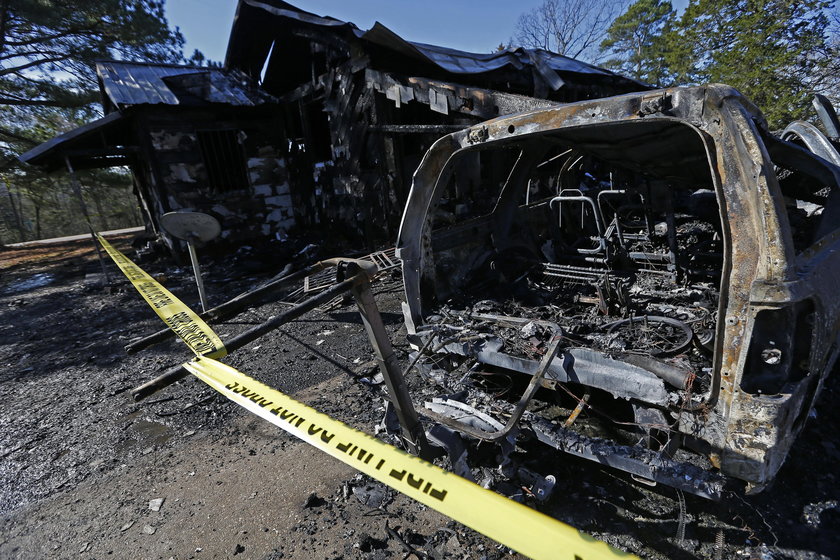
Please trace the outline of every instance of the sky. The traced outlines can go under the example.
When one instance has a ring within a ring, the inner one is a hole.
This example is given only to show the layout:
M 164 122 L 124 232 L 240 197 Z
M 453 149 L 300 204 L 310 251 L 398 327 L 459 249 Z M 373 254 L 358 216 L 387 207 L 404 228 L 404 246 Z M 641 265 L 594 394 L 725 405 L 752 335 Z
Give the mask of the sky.
M 310 12 L 352 22 L 365 31 L 378 21 L 409 41 L 434 44 L 471 52 L 492 52 L 501 43 L 507 43 L 513 34 L 514 26 L 519 15 L 537 6 L 541 0 L 415 0 L 290 0 L 291 4 Z M 223 61 L 226 46 L 236 7 L 236 0 L 167 0 L 166 13 L 170 25 L 179 27 L 186 39 L 185 53 L 188 57 L 197 47 L 207 57 L 215 61 Z

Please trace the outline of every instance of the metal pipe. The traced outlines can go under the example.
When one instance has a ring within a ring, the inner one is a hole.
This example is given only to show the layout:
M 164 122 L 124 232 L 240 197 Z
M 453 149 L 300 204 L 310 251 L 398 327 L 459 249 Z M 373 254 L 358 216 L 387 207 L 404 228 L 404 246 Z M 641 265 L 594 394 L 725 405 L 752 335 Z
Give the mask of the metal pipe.
M 229 353 L 239 349 L 263 335 L 291 321 L 340 294 L 348 291 L 356 281 L 355 277 L 339 283 L 316 295 L 302 302 L 298 305 L 270 319 L 243 332 L 225 343 L 225 347 Z M 153 393 L 182 379 L 188 375 L 188 371 L 180 364 L 171 368 L 156 378 L 133 389 L 131 393 L 135 401 L 139 401 Z
M 668 266 L 669 270 L 675 270 L 679 275 L 680 271 L 676 269 L 676 265 L 678 252 L 678 245 L 676 227 L 676 223 L 673 205 L 673 193 L 671 189 L 667 189 L 667 195 L 665 198 L 666 222 L 667 226 L 667 237 L 671 259 L 671 265 Z
M 666 254 L 639 252 L 629 252 L 628 254 L 629 258 L 635 262 L 650 263 L 666 263 L 673 264 L 673 254 L 670 253 Z
M 670 364 L 651 357 L 635 354 L 627 353 L 619 357 L 620 360 L 648 371 L 652 373 L 670 385 L 681 390 L 686 390 L 689 386 L 695 376 L 693 372 L 679 368 Z
M 240 310 L 255 302 L 259 301 L 262 297 L 286 283 L 297 281 L 341 262 L 346 262 L 352 259 L 334 258 L 318 262 L 294 273 L 288 274 L 285 270 L 267 283 L 250 292 L 246 292 L 216 307 L 199 314 L 202 319 L 209 323 L 219 321 L 234 315 Z M 167 327 L 159 331 L 126 345 L 124 350 L 128 353 L 134 353 L 157 343 L 165 341 L 174 336 L 174 332 Z M 352 262 L 360 262 L 376 267 L 366 261 L 357 261 L 353 258 Z
M 539 388 L 545 373 L 558 353 L 562 342 L 564 338 L 562 334 L 558 333 L 551 340 L 549 348 L 543 356 L 536 371 L 531 378 L 529 384 L 504 427 L 496 432 L 487 432 L 462 423 L 454 419 L 430 410 L 423 412 L 434 420 L 444 424 L 455 430 L 481 440 L 493 441 L 505 438 L 515 428 L 529 403 Z
M 358 307 L 362 320 L 374 351 L 388 391 L 390 400 L 398 417 L 406 444 L 410 452 L 428 460 L 434 458 L 434 452 L 429 446 L 421 423 L 412 402 L 406 383 L 371 290 L 368 278 L 362 274 L 357 274 L 351 290 Z
M 549 207 L 553 207 L 554 203 L 558 202 L 559 225 L 562 229 L 562 202 L 586 202 L 591 206 L 596 224 L 599 247 L 594 249 L 577 249 L 578 253 L 591 254 L 602 252 L 606 250 L 606 241 L 604 237 L 604 231 L 603 218 L 595 201 L 590 197 L 584 195 L 574 196 L 561 196 L 553 197 L 549 202 Z
M 192 240 L 188 240 L 188 250 L 199 294 L 202 311 L 203 312 L 207 310 L 208 306 L 206 295 L 203 282 L 201 275 L 200 268 L 194 244 Z

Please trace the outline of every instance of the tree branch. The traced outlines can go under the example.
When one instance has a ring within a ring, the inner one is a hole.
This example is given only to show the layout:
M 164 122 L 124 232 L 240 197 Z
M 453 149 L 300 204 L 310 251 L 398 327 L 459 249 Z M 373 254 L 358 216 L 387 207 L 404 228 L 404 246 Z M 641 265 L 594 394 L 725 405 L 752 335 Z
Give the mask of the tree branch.
M 4 128 L 0 128 L 0 135 L 6 136 L 13 139 L 23 142 L 30 145 L 35 146 L 40 144 L 40 142 L 30 138 L 10 131 Z
M 0 97 L 0 105 L 38 107 L 36 106 L 53 107 L 82 107 L 89 104 L 81 101 L 77 104 L 70 104 L 66 102 L 62 102 L 51 100 L 24 100 Z
M 37 60 L 29 62 L 29 63 L 12 68 L 0 70 L 0 76 L 8 75 L 9 74 L 18 72 L 25 69 L 53 62 L 58 62 L 62 60 L 65 60 L 69 57 L 65 56 L 60 57 L 56 57 Z
M 26 40 L 14 41 L 6 41 L 6 45 L 10 47 L 21 47 L 36 44 L 44 43 L 67 37 L 91 37 L 96 36 L 97 32 L 93 29 L 75 28 L 63 32 L 50 35 L 32 36 Z

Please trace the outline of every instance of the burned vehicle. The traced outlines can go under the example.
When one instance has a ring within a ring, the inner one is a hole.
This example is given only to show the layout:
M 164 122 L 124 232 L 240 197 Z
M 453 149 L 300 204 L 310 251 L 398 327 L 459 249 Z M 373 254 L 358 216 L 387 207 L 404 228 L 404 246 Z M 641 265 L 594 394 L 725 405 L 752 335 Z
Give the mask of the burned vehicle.
M 430 148 L 416 172 L 397 240 L 405 287 L 404 315 L 410 341 L 418 349 L 432 397 L 421 406 L 422 414 L 471 439 L 505 442 L 519 432 L 564 452 L 628 472 L 638 481 L 664 484 L 716 499 L 730 483 L 756 493 L 773 480 L 809 414 L 826 376 L 836 361 L 839 308 L 835 285 L 840 271 L 840 169 L 829 161 L 837 155 L 830 143 L 812 143 L 803 135 L 773 136 L 757 108 L 728 85 L 709 85 L 630 94 L 501 117 L 443 137 Z

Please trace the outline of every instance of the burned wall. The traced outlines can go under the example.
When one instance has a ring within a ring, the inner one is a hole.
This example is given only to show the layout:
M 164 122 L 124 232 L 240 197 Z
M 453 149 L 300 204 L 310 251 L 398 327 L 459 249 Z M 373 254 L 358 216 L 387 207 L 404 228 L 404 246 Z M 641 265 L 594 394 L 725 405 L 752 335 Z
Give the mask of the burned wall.
M 512 49 L 497 53 L 478 54 L 407 41 L 378 23 L 364 34 L 355 25 L 305 12 L 285 3 L 241 4 L 232 30 L 225 65 L 260 81 L 263 90 L 281 100 L 288 143 L 286 157 L 297 224 L 316 228 L 328 236 L 356 246 L 373 246 L 394 240 L 414 172 L 428 147 L 440 136 L 501 115 L 547 107 L 558 103 L 641 90 L 648 86 L 576 60 L 542 50 Z
M 264 109 L 250 113 L 246 110 L 222 113 L 210 111 L 148 111 L 141 120 L 140 130 L 147 150 L 147 169 L 139 177 L 145 185 L 146 196 L 153 200 L 155 220 L 165 212 L 182 210 L 204 212 L 218 219 L 222 227 L 221 240 L 236 243 L 250 239 L 283 236 L 295 223 L 291 193 L 284 155 L 282 130 L 275 114 Z
M 354 243 L 372 247 L 395 238 L 414 172 L 426 151 L 437 138 L 501 114 L 550 106 L 549 101 L 418 77 L 409 77 L 376 71 L 347 61 L 322 75 L 313 83 L 305 84 L 285 96 L 284 127 L 289 138 L 287 160 L 298 224 L 321 228 L 326 225 L 328 235 Z

